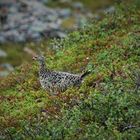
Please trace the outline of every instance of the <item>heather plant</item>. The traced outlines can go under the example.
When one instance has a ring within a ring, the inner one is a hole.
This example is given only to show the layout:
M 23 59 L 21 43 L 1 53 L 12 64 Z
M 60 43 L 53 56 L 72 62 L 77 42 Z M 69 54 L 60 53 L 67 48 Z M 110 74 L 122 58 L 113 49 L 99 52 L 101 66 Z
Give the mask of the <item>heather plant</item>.
M 114 14 L 106 16 L 104 19 L 91 23 L 80 30 L 74 32 L 64 39 L 60 40 L 51 40 L 49 44 L 43 41 L 40 47 L 46 58 L 46 65 L 51 69 L 65 71 L 73 73 L 80 73 L 85 69 L 91 70 L 91 74 L 87 76 L 80 87 L 72 87 L 68 89 L 59 96 L 50 96 L 46 91 L 42 89 L 38 81 L 38 65 L 34 62 L 28 64 L 24 64 L 16 69 L 16 71 L 0 82 L 0 139 L 14 139 L 18 140 L 25 139 L 67 139 L 98 139 L 116 139 L 121 140 L 125 139 L 136 140 L 140 138 L 140 93 L 139 89 L 140 79 L 139 73 L 140 65 L 139 61 L 140 59 L 140 38 L 139 27 L 140 13 L 139 9 L 127 7 L 127 11 L 125 6 L 117 10 Z M 32 45 L 28 43 L 28 47 L 32 47 Z M 39 47 L 35 45 L 34 47 Z

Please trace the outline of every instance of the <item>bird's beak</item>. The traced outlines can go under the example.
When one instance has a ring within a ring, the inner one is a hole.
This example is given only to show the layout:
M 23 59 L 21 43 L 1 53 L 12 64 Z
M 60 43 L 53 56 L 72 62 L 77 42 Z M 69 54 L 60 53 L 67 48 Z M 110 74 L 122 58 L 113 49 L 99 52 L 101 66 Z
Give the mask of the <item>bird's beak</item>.
M 34 60 L 38 59 L 37 58 L 37 56 L 35 56 L 31 59 Z

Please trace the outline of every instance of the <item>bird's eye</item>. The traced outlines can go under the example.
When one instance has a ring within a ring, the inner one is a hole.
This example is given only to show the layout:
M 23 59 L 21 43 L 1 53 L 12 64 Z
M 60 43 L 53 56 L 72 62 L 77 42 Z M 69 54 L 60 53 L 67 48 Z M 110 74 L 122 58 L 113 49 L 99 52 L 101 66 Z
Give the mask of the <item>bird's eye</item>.
M 31 59 L 36 60 L 37 58 L 37 56 L 35 56 Z

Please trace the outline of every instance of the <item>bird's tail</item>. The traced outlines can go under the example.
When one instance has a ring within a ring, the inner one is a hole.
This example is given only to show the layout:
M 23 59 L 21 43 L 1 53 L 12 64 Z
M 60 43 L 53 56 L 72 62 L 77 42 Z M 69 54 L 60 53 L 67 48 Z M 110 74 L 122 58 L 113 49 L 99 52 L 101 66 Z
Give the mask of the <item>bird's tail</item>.
M 92 72 L 88 71 L 85 71 L 87 72 L 84 72 L 81 76 L 82 80 L 84 78 Z

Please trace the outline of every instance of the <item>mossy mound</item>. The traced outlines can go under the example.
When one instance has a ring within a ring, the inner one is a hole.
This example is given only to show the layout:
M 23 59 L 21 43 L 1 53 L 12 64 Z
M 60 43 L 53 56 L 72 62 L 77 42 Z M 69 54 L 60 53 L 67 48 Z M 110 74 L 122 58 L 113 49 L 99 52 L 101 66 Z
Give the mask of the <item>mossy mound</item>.
M 46 91 L 42 90 L 38 81 L 38 65 L 35 63 L 29 64 L 25 64 L 18 68 L 15 72 L 5 79 L 1 81 L 0 86 L 0 139 L 71 139 L 131 139 L 138 139 L 140 136 L 140 91 L 138 90 L 140 82 L 139 80 L 140 66 L 140 16 L 140 10 L 136 8 L 130 8 L 127 5 L 127 9 L 122 6 L 115 13 L 106 17 L 100 21 L 92 23 L 80 31 L 76 31 L 72 33 L 66 38 L 62 40 L 54 40 L 50 42 L 51 46 L 58 48 L 54 50 L 50 47 L 47 47 L 43 41 L 41 45 L 46 57 L 46 63 L 49 68 L 57 70 L 68 71 L 74 73 L 80 73 L 85 69 L 89 69 L 93 72 L 86 77 L 84 82 L 80 88 L 76 87 L 70 88 L 59 96 L 50 96 Z

